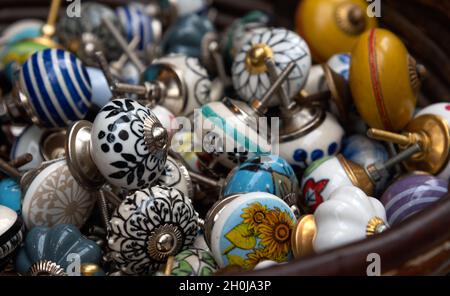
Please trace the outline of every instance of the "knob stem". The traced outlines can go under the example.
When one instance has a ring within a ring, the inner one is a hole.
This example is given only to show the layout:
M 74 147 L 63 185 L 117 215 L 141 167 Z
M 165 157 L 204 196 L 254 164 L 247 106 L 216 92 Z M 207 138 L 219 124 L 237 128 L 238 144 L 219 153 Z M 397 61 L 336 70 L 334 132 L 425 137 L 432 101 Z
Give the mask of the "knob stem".
M 121 34 L 108 18 L 104 17 L 103 16 L 102 21 L 103 23 L 124 52 L 128 57 L 133 64 L 137 67 L 139 72 L 142 73 L 145 71 L 145 67 L 136 54 L 133 50 L 130 50 L 129 46 L 126 41 Z
M 14 179 L 19 180 L 22 178 L 22 174 L 18 169 L 13 166 L 12 166 L 7 162 L 4 160 L 0 158 L 0 171 L 4 172 L 7 175 Z
M 28 153 L 26 153 L 10 161 L 9 164 L 11 167 L 18 168 L 22 166 L 27 164 L 33 160 L 33 158 L 32 154 Z
M 48 17 L 46 23 L 42 28 L 42 33 L 43 37 L 47 38 L 51 38 L 54 35 L 55 31 L 55 26 L 59 11 L 61 3 L 61 0 L 52 0 L 50 8 Z
M 422 140 L 420 135 L 416 133 L 411 133 L 399 134 L 387 131 L 374 128 L 370 128 L 367 133 L 367 136 L 373 139 L 394 143 L 404 147 L 409 146 L 416 143 L 422 143 Z
M 193 181 L 204 184 L 211 187 L 218 188 L 222 188 L 223 184 L 222 184 L 221 180 L 215 180 L 202 175 L 194 172 L 193 171 L 189 171 L 189 175 Z

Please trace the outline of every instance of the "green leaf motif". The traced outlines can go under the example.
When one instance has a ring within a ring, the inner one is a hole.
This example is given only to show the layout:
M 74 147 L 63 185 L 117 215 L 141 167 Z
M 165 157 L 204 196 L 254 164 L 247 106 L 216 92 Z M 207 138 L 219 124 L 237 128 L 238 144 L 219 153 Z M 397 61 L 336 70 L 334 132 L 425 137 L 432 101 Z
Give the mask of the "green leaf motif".
M 252 231 L 250 230 L 249 229 L 247 224 L 243 223 L 236 226 L 228 232 L 225 236 L 233 245 L 241 249 L 248 250 L 252 249 L 255 247 L 256 243 L 256 239 Z
M 180 261 L 178 267 L 176 267 L 172 270 L 171 274 L 175 276 L 189 276 L 193 273 L 193 269 L 191 265 L 188 262 L 184 261 Z

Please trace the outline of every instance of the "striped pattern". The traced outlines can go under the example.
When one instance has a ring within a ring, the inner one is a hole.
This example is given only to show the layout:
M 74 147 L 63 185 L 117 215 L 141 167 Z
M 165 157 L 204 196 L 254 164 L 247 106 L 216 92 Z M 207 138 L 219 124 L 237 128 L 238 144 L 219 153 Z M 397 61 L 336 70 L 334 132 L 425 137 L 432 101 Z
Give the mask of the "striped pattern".
M 91 83 L 85 67 L 82 65 L 81 61 L 72 54 L 66 51 L 59 49 L 45 49 L 34 54 L 26 61 L 22 67 L 20 78 L 21 91 L 29 98 L 29 102 L 35 115 L 39 118 L 41 125 L 47 127 L 65 127 L 70 123 L 84 118 L 91 103 Z
M 411 216 L 423 210 L 438 200 L 447 193 L 448 182 L 442 179 L 429 176 L 410 176 L 400 180 L 393 184 L 383 195 L 381 199 L 382 202 L 385 207 L 388 220 L 388 222 L 391 226 L 399 223 Z
M 140 51 L 144 51 L 153 41 L 153 35 L 152 20 L 150 16 L 146 14 L 140 6 L 134 5 L 130 5 L 126 6 L 116 8 L 116 13 L 119 18 L 122 25 L 125 31 L 128 42 L 131 42 L 134 37 L 138 36 L 140 40 L 137 49 Z

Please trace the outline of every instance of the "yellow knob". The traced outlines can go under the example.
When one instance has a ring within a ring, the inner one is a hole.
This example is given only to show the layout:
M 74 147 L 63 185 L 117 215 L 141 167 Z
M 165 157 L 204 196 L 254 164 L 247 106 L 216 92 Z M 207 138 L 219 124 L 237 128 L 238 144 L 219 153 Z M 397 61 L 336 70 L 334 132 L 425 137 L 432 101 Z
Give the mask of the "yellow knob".
M 350 69 L 350 88 L 356 108 L 363 119 L 370 127 L 391 131 L 401 131 L 406 125 L 412 119 L 416 104 L 416 93 L 418 89 L 418 75 L 416 75 L 416 65 L 402 42 L 395 34 L 383 29 L 371 29 L 360 36 L 352 52 L 352 57 Z

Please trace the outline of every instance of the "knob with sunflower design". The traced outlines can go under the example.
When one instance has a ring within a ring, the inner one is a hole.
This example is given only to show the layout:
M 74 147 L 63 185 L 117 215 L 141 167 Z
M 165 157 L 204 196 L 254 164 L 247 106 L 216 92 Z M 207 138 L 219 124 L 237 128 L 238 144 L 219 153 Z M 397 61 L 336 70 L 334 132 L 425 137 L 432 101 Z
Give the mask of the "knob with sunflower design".
M 309 48 L 305 41 L 294 32 L 281 28 L 258 28 L 251 30 L 251 35 L 236 54 L 232 67 L 232 75 L 233 85 L 241 99 L 249 103 L 256 98 L 261 98 L 267 92 L 276 76 L 286 68 L 290 63 L 294 63 L 294 68 L 288 75 L 282 88 L 283 88 L 288 98 L 292 98 L 297 95 L 306 82 L 311 65 L 311 58 Z M 275 100 L 275 97 L 268 101 L 268 106 L 280 106 L 282 102 Z M 273 67 L 268 67 L 267 60 L 272 61 Z
M 332 56 L 337 53 L 344 52 L 350 52 L 355 44 L 360 34 L 367 30 L 377 26 L 376 18 L 368 16 L 366 12 L 369 8 L 367 2 L 363 0 L 302 0 L 298 5 L 295 19 L 296 25 L 296 30 L 306 41 L 310 47 L 314 59 L 318 62 L 325 62 Z
M 175 256 L 192 245 L 198 233 L 199 218 L 197 213 L 194 209 L 191 200 L 180 191 L 174 188 L 156 185 L 148 189 L 136 192 L 126 197 L 112 216 L 109 224 L 107 237 L 112 259 L 119 269 L 126 274 L 150 274 L 156 271 L 161 265 L 165 264 L 170 256 Z
M 74 177 L 87 188 L 92 189 L 100 188 L 106 181 L 117 187 L 130 190 L 137 190 L 143 188 L 147 188 L 152 184 L 157 181 L 164 169 L 168 150 L 168 132 L 150 109 L 131 99 L 125 98 L 113 100 L 102 108 L 96 117 L 93 123 L 84 120 L 76 122 L 69 127 L 66 139 L 66 154 L 69 167 Z
M 292 258 L 291 243 L 291 236 L 296 219 L 294 214 L 286 203 L 279 198 L 269 193 L 255 192 L 241 195 L 230 196 L 217 202 L 210 210 L 205 221 L 205 238 L 218 265 L 222 268 L 235 265 L 248 270 L 253 269 L 259 262 L 269 260 L 277 262 L 286 262 Z
M 417 96 L 421 83 L 421 77 L 426 74 L 424 68 L 417 64 L 413 57 L 408 53 L 407 49 L 399 37 L 386 29 L 371 29 L 359 37 L 353 49 L 350 70 L 350 88 L 354 103 L 360 115 L 370 127 L 382 129 L 395 132 L 403 129 L 412 118 L 416 106 Z

